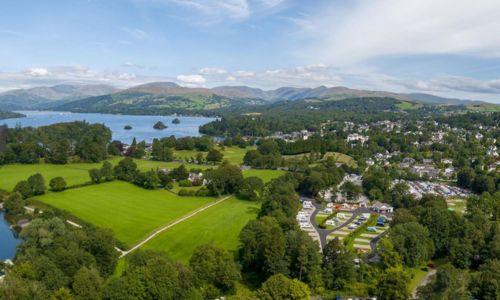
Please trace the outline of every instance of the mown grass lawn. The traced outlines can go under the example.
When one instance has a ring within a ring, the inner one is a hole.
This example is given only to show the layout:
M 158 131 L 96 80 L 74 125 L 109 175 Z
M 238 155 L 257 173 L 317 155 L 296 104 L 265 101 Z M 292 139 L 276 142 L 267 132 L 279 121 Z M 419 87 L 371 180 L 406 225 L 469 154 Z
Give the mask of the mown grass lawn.
M 63 192 L 46 194 L 34 198 L 57 208 L 65 210 L 78 217 L 97 226 L 111 229 L 117 239 L 130 246 L 140 241 L 156 229 L 202 206 L 214 201 L 214 198 L 204 197 L 181 197 L 164 190 L 146 190 L 125 182 L 116 181 L 110 183 L 106 183 L 67 190 Z
M 287 172 L 280 170 L 259 169 L 249 169 L 247 170 L 243 170 L 243 173 L 244 177 L 251 177 L 253 176 L 261 178 L 265 183 L 269 182 L 273 179 L 277 178 L 285 174 Z
M 25 180 L 30 176 L 36 173 L 41 173 L 47 184 L 52 178 L 60 176 L 64 178 L 69 186 L 86 183 L 90 180 L 88 170 L 95 168 L 100 168 L 102 165 L 102 163 L 74 163 L 62 165 L 57 165 L 41 163 L 37 164 L 13 164 L 0 166 L 0 189 L 11 191 L 20 180 Z M 135 161 L 139 169 L 143 171 L 160 168 L 174 169 L 182 164 L 178 162 L 164 162 L 148 160 L 136 160 Z M 213 166 L 190 164 L 185 164 L 187 169 L 206 169 Z M 123 157 L 114 157 L 107 160 L 116 166 Z
M 61 165 L 56 165 L 40 163 L 41 164 L 29 164 L 31 165 L 19 164 L 6 165 L 0 167 L 0 188 L 11 191 L 19 181 L 27 179 L 30 176 L 36 173 L 41 173 L 45 179 L 47 183 L 54 177 L 62 176 L 66 181 L 68 185 L 74 185 L 84 183 L 90 180 L 89 179 L 88 170 L 94 168 L 100 167 L 102 164 L 89 164 L 85 163 Z
M 226 160 L 233 164 L 239 165 L 243 163 L 243 159 L 248 150 L 256 149 L 253 147 L 249 147 L 243 148 L 232 146 L 234 147 L 225 147 L 224 150 L 217 148 L 223 155 L 223 160 Z M 177 159 L 189 160 L 196 157 L 199 151 L 193 150 L 179 150 L 174 152 L 174 157 Z M 205 158 L 208 152 L 202 152 Z
M 232 252 L 236 251 L 238 247 L 238 236 L 242 228 L 246 225 L 248 221 L 256 217 L 260 204 L 255 202 L 241 200 L 233 197 L 202 212 L 162 233 L 144 245 L 143 249 L 151 249 L 165 251 L 171 259 L 187 262 L 191 256 L 196 247 L 203 244 L 212 243 L 222 248 Z

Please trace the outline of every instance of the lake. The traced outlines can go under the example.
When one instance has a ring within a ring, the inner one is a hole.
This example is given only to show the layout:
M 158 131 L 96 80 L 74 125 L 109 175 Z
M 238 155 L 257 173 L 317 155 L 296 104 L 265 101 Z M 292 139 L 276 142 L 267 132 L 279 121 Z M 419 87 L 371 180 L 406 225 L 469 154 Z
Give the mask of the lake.
M 12 259 L 15 255 L 17 245 L 21 242 L 14 234 L 14 232 L 10 230 L 10 226 L 8 222 L 4 218 L 4 212 L 0 211 L 0 261 L 8 259 Z
M 151 142 L 155 138 L 167 137 L 173 135 L 177 137 L 196 136 L 200 135 L 198 131 L 200 126 L 215 120 L 215 118 L 201 117 L 175 116 L 154 116 L 132 115 L 116 115 L 110 114 L 88 113 L 55 112 L 53 111 L 17 111 L 27 116 L 23 118 L 8 119 L 0 120 L 0 124 L 6 124 L 11 128 L 19 125 L 23 127 L 36 127 L 48 125 L 56 123 L 78 121 L 86 121 L 89 123 L 102 123 L 112 130 L 114 140 L 119 140 L 125 143 L 130 143 L 134 137 L 139 141 Z M 153 128 L 154 124 L 160 121 L 169 127 L 161 131 Z M 172 124 L 172 120 L 177 117 L 181 121 L 180 124 Z M 129 125 L 133 128 L 129 130 L 123 129 L 125 125 Z

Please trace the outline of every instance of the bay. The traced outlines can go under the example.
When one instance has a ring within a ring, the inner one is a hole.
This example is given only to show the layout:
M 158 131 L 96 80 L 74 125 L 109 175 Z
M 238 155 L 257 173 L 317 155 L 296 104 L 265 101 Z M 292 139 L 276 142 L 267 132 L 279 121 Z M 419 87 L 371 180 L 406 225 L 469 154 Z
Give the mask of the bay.
M 182 116 L 161 116 L 139 115 L 120 115 L 93 113 L 80 113 L 45 111 L 17 111 L 27 116 L 26 117 L 0 120 L 0 124 L 5 124 L 11 128 L 16 126 L 27 127 L 36 127 L 49 125 L 62 122 L 85 121 L 89 123 L 99 123 L 103 124 L 111 129 L 113 134 L 113 140 L 119 140 L 125 143 L 130 143 L 134 137 L 139 141 L 151 142 L 155 138 L 167 137 L 173 135 L 177 137 L 196 136 L 200 135 L 198 131 L 200 126 L 215 120 L 215 118 Z M 160 121 L 169 127 L 160 131 L 153 128 L 154 124 Z M 180 124 L 172 124 L 172 120 L 176 118 L 180 119 Z M 125 125 L 132 126 L 131 130 L 124 130 Z

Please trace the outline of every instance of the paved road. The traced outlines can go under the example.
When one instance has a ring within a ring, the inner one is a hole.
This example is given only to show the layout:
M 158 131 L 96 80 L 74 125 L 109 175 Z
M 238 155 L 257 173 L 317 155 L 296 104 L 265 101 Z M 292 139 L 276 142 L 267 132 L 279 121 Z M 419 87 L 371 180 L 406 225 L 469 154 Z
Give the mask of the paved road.
M 116 248 L 121 253 L 120 258 L 122 258 L 140 247 L 155 237 L 162 232 L 180 223 L 185 221 L 203 211 L 228 199 L 232 197 L 232 194 L 221 199 L 219 199 L 212 203 L 202 207 L 178 219 L 173 222 L 166 225 L 153 232 L 153 233 L 137 244 L 130 249 L 126 251 Z

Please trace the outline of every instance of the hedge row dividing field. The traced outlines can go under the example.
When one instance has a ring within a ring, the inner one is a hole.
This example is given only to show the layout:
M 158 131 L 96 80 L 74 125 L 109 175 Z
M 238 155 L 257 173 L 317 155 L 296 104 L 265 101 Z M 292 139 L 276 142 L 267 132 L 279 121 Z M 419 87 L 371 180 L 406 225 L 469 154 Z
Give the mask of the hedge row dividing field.
M 69 186 L 87 183 L 90 179 L 88 174 L 88 170 L 101 167 L 102 163 L 77 163 L 62 165 L 47 164 L 41 163 L 35 165 L 19 164 L 15 164 L 0 166 L 0 189 L 12 190 L 19 181 L 24 180 L 36 173 L 40 173 L 45 179 L 47 183 L 53 178 L 60 176 L 64 178 Z M 134 160 L 140 170 L 145 171 L 153 169 L 162 168 L 173 169 L 183 164 L 179 162 L 164 162 L 148 160 Z M 254 176 L 258 176 L 266 182 L 285 173 L 284 171 L 276 170 L 257 170 L 251 169 L 242 171 L 245 177 Z M 209 165 L 184 164 L 187 169 L 205 169 L 217 167 Z M 115 157 L 108 160 L 115 166 L 123 158 L 119 157 Z

